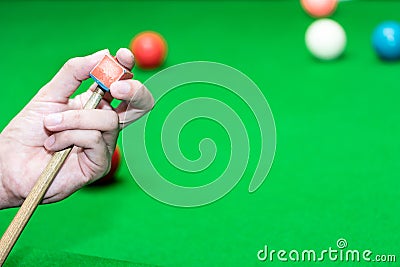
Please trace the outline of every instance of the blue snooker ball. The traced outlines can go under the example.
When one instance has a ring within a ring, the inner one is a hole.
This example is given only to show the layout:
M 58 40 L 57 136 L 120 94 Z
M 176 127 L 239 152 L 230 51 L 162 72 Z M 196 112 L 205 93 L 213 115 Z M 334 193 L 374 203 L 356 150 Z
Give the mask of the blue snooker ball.
M 400 24 L 394 21 L 387 21 L 378 25 L 375 29 L 373 33 L 372 41 L 374 49 L 380 58 L 387 60 L 393 60 L 400 59 Z

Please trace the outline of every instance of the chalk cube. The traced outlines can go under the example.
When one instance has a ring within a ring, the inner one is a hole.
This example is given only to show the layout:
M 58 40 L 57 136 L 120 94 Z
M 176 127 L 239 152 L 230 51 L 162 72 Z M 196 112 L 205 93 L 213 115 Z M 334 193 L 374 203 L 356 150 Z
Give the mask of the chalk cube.
M 90 73 L 90 77 L 94 79 L 97 84 L 106 92 L 110 91 L 111 84 L 118 80 L 129 79 L 133 77 L 133 74 L 128 70 L 119 64 L 116 59 L 115 59 L 109 55 L 105 55 L 101 61 L 96 65 Z

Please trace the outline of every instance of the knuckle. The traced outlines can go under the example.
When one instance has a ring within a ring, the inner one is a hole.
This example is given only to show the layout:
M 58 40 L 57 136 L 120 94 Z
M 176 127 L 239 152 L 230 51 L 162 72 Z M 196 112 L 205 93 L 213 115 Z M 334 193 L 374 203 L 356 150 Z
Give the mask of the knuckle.
M 133 91 L 132 100 L 134 101 L 138 101 L 136 100 L 140 99 L 143 94 L 144 89 L 143 91 L 144 85 L 142 83 L 137 80 L 132 80 L 132 86 L 134 90 Z
M 64 131 L 60 133 L 55 135 L 55 144 L 60 144 L 61 146 L 60 142 L 65 143 L 65 142 L 69 143 L 72 139 L 73 137 L 71 131 Z
M 119 118 L 118 114 L 114 111 L 110 111 L 112 112 L 111 119 L 111 125 L 113 130 L 114 130 L 118 129 L 119 125 Z
M 80 125 L 81 115 L 79 111 L 71 110 L 67 111 L 64 114 L 63 124 L 64 128 L 74 128 Z
M 137 80 L 138 86 L 135 88 L 137 88 L 137 92 L 135 96 L 136 99 L 134 100 L 138 101 L 145 102 L 143 105 L 143 109 L 146 113 L 147 112 L 154 108 L 155 102 L 154 98 L 150 91 L 146 88 L 146 86 L 138 81 Z
M 80 122 L 81 118 L 81 113 L 78 111 L 71 111 L 71 121 L 78 122 Z
M 75 65 L 76 66 L 78 59 L 77 57 L 69 59 L 68 59 L 64 65 L 63 67 L 68 70 L 73 69 L 74 69 Z
M 154 108 L 155 102 L 153 95 L 143 86 L 142 85 L 143 90 L 142 92 L 142 96 L 143 100 L 141 101 L 145 101 L 144 105 L 143 106 L 144 111 L 147 112 Z
M 141 87 L 144 87 L 144 85 L 138 80 L 131 80 L 131 82 L 134 89 L 135 87 L 138 91 Z
M 97 145 L 102 143 L 103 141 L 103 137 L 100 131 L 94 131 L 92 137 L 94 144 L 98 144 Z

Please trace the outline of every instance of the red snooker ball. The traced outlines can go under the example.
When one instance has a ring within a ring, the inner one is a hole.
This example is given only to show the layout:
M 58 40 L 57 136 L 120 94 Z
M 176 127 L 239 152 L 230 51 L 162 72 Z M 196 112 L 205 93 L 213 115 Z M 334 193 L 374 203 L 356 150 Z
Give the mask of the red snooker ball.
M 112 157 L 111 162 L 111 167 L 109 172 L 103 177 L 93 183 L 95 185 L 99 185 L 108 184 L 114 181 L 115 179 L 115 174 L 119 167 L 121 162 L 121 152 L 118 145 L 117 145 Z
M 146 31 L 138 34 L 133 38 L 131 43 L 130 48 L 134 55 L 137 66 L 143 69 L 153 69 L 158 67 L 162 65 L 165 59 L 167 52 L 167 46 L 166 42 L 163 37 L 159 34 L 155 32 L 150 31 Z
M 300 0 L 301 4 L 303 8 L 307 13 L 313 17 L 318 18 L 326 17 L 331 15 L 336 9 L 338 1 L 339 0 Z

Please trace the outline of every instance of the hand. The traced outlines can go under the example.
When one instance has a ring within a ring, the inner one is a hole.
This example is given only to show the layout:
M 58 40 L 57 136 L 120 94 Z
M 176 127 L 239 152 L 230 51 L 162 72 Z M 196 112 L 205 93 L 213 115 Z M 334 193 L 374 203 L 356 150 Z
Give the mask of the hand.
M 69 98 L 84 80 L 89 78 L 89 73 L 109 50 L 103 50 L 88 56 L 69 59 L 51 81 L 43 87 L 23 109 L 7 126 L 0 135 L 0 201 L 0 208 L 11 207 L 21 205 L 50 159 L 54 151 L 58 151 L 70 146 L 75 145 L 60 171 L 44 197 L 43 203 L 55 202 L 65 198 L 83 186 L 101 177 L 109 171 L 111 157 L 114 151 L 119 130 L 138 119 L 150 110 L 154 104 L 154 100 L 151 94 L 139 81 L 133 80 L 119 81 L 114 83 L 97 108 L 93 110 L 82 110 L 84 105 L 97 85 L 95 84 L 87 91 L 73 98 Z M 133 68 L 134 60 L 132 53 L 127 49 L 120 49 L 117 53 L 117 60 L 128 69 Z M 115 110 L 109 105 L 113 98 L 123 100 Z

